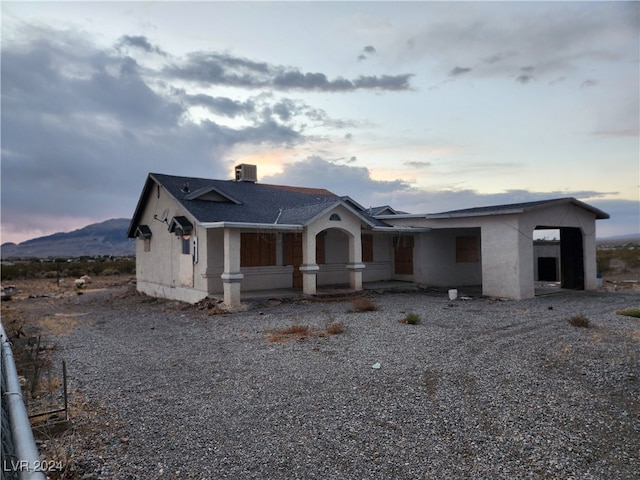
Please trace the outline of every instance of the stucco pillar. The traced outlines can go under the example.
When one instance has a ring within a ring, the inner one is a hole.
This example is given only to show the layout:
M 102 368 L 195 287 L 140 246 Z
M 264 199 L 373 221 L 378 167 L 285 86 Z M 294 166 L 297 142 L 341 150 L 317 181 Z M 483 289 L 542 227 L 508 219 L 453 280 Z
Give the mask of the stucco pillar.
M 503 297 L 517 300 L 534 297 L 533 284 L 533 245 L 532 239 L 522 237 L 517 220 L 505 218 L 501 224 L 493 224 L 489 227 L 481 229 L 482 279 L 483 295 L 494 297 Z
M 229 307 L 235 308 L 241 306 L 241 282 L 244 276 L 240 271 L 240 232 L 236 230 L 224 228 L 224 270 L 221 276 L 223 284 L 224 300 L 224 304 Z
M 358 231 L 358 235 L 353 234 L 349 235 L 349 261 L 346 267 L 349 272 L 350 286 L 352 290 L 358 291 L 362 290 L 362 271 L 365 267 L 365 265 L 362 261 L 362 245 L 360 232 Z
M 316 243 L 315 232 L 307 229 L 303 232 L 302 245 L 302 265 L 299 267 L 302 274 L 303 284 L 303 293 L 307 295 L 315 295 L 317 291 L 317 272 L 319 271 L 319 267 L 316 262 Z
M 346 267 L 349 272 L 350 286 L 351 290 L 359 291 L 363 289 L 362 284 L 362 271 L 365 267 L 365 264 L 361 263 L 348 263 Z

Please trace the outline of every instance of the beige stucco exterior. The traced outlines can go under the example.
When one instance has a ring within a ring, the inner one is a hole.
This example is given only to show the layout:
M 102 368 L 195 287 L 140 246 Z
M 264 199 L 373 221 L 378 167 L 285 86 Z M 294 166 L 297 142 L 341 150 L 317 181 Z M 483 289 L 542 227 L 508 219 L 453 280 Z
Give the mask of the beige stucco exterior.
M 551 201 L 539 207 L 476 213 L 425 215 L 398 214 L 381 217 L 389 227 L 374 226 L 354 209 L 352 203 L 339 200 L 329 203 L 324 211 L 300 225 L 221 223 L 201 224 L 173 197 L 159 185 L 151 182 L 146 185 L 136 215 L 135 226 L 145 225 L 146 237 L 139 235 L 136 247 L 137 289 L 150 296 L 196 303 L 208 297 L 221 298 L 230 307 L 240 306 L 242 292 L 294 288 L 294 266 L 285 264 L 283 250 L 283 236 L 294 232 L 302 238 L 302 259 L 299 269 L 302 275 L 302 293 L 316 295 L 318 287 L 330 285 L 347 285 L 353 290 L 361 290 L 365 282 L 398 280 L 438 287 L 482 286 L 483 295 L 519 299 L 534 297 L 536 272 L 533 233 L 538 228 L 556 228 L 568 239 L 561 248 L 562 266 L 575 264 L 569 272 L 578 288 L 597 289 L 595 250 L 596 218 L 608 218 L 605 214 L 574 200 Z M 241 234 L 260 232 L 275 234 L 275 264 L 256 267 L 241 267 Z M 477 252 L 475 257 L 459 259 L 457 243 L 460 238 L 470 240 Z M 396 242 L 409 239 L 413 248 L 404 248 L 402 261 L 411 264 L 409 269 L 397 268 Z M 372 236 L 373 258 L 363 262 L 362 233 Z M 193 225 L 188 238 L 173 227 L 173 220 L 182 217 Z M 324 238 L 324 262 L 316 264 L 316 244 L 320 234 Z
M 137 272 L 137 290 L 153 297 L 173 299 L 191 303 L 196 303 L 208 297 L 221 297 L 231 308 L 241 304 L 241 292 L 293 287 L 293 266 L 284 264 L 281 245 L 276 247 L 277 256 L 276 265 L 257 267 L 240 267 L 240 233 L 258 231 L 259 227 L 207 227 L 199 224 L 173 199 L 163 189 L 157 188 L 150 193 L 139 223 L 147 225 L 152 233 L 150 240 L 139 239 L 136 244 Z M 356 215 L 345 205 L 338 204 L 299 229 L 303 239 L 303 261 L 300 269 L 303 274 L 303 293 L 311 295 L 316 294 L 318 285 L 347 284 L 354 290 L 361 290 L 365 265 L 362 261 L 361 235 L 362 231 L 362 219 Z M 387 236 L 374 239 L 374 249 L 379 257 L 369 278 L 373 280 L 390 278 L 391 258 L 385 249 L 389 242 Z M 169 220 L 176 216 L 186 216 L 195 226 L 190 236 L 188 253 L 183 253 L 183 238 L 168 231 Z M 320 266 L 315 263 L 316 240 L 318 234 L 325 234 L 326 262 Z M 278 242 L 282 243 L 282 233 L 275 230 Z
M 555 228 L 575 228 L 580 230 L 582 237 L 584 280 L 584 290 L 596 289 L 595 225 L 596 215 L 572 203 L 564 203 L 536 210 L 510 214 L 438 218 L 412 216 L 408 218 L 386 219 L 395 225 L 418 227 L 430 227 L 432 231 L 421 234 L 420 249 L 426 256 L 414 281 L 436 286 L 482 285 L 483 295 L 516 299 L 532 298 L 535 294 L 535 282 L 533 242 L 533 233 L 536 227 Z M 452 257 L 455 247 L 455 236 L 473 234 L 480 235 L 481 255 L 478 264 L 456 264 Z

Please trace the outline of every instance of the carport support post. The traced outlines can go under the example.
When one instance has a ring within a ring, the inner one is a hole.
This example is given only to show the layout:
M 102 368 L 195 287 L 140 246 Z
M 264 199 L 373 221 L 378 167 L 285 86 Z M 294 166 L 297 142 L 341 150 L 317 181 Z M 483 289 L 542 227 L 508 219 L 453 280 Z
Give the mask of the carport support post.
M 224 230 L 224 271 L 221 276 L 223 282 L 224 304 L 229 307 L 235 308 L 241 306 L 241 283 L 243 275 L 240 271 L 240 231 L 226 228 Z

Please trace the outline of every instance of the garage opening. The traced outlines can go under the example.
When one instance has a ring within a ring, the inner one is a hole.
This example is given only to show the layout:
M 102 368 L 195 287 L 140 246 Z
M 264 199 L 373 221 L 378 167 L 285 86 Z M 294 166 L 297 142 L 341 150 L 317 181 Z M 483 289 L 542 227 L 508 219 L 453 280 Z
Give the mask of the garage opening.
M 582 290 L 585 288 L 583 235 L 579 227 L 543 227 L 539 226 L 534 231 L 534 271 L 536 281 L 545 282 L 559 282 L 559 288 Z

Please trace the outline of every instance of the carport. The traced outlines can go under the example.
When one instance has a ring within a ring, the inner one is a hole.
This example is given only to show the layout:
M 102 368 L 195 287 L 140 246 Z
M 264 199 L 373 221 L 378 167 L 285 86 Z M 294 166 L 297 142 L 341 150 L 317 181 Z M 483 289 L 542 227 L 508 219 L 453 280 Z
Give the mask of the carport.
M 483 295 L 516 299 L 535 297 L 534 253 L 533 247 L 534 231 L 538 229 L 556 229 L 560 231 L 561 269 L 561 287 L 569 289 L 593 290 L 597 288 L 596 255 L 596 220 L 609 218 L 608 214 L 573 198 L 558 199 L 451 211 L 437 214 L 384 216 L 379 218 L 394 225 L 432 228 L 431 232 L 423 233 L 421 243 L 425 253 L 415 281 L 435 286 L 450 287 L 481 284 Z M 477 259 L 473 256 L 475 247 L 478 251 Z M 478 238 L 477 242 L 472 241 L 475 234 Z

